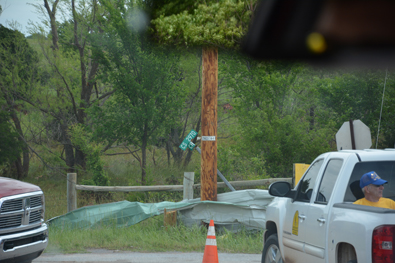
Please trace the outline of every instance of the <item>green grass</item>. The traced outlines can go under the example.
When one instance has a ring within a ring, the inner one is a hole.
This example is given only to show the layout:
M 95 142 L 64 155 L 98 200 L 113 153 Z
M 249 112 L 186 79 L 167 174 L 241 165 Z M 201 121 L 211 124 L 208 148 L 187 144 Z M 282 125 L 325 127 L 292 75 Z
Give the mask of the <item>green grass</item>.
M 119 250 L 139 252 L 160 252 L 169 251 L 192 252 L 203 252 L 205 247 L 205 243 L 207 236 L 207 228 L 194 226 L 189 228 L 182 225 L 171 227 L 163 227 L 163 215 L 148 219 L 136 225 L 126 228 L 118 228 L 109 226 L 100 228 L 83 230 L 66 230 L 58 228 L 51 228 L 49 234 L 49 244 L 45 252 L 54 252 L 71 253 L 84 252 L 88 249 L 102 249 Z M 217 247 L 219 252 L 235 253 L 262 253 L 262 232 L 248 233 L 244 230 L 237 233 L 217 229 L 216 233 Z

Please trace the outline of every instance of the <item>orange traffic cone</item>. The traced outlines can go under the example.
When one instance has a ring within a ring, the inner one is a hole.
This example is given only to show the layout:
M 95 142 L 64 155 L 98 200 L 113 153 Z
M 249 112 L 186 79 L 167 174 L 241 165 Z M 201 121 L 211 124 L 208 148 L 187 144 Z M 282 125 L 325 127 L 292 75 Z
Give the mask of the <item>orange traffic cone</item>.
M 217 244 L 216 241 L 215 232 L 214 221 L 210 220 L 206 242 L 202 263 L 219 263 L 218 260 Z

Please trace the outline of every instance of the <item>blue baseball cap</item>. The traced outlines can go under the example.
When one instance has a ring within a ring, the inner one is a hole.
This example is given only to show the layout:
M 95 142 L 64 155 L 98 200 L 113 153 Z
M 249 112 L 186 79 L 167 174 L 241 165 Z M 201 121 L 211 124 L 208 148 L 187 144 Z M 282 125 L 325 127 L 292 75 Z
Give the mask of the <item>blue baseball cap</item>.
M 380 178 L 375 171 L 371 171 L 371 172 L 366 173 L 361 177 L 360 181 L 360 185 L 361 189 L 370 184 L 378 185 L 382 185 L 388 183 L 387 181 Z

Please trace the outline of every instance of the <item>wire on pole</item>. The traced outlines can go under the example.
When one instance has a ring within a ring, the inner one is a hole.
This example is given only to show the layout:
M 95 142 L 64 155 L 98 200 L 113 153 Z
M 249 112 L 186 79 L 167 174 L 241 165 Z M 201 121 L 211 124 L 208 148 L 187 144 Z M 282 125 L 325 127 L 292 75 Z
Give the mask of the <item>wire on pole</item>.
M 379 134 L 381 121 L 382 113 L 384 98 L 386 83 L 388 71 L 388 67 L 386 70 L 386 74 L 385 79 L 383 91 L 382 100 L 380 113 L 379 122 L 377 135 L 376 144 L 376 149 L 377 149 Z

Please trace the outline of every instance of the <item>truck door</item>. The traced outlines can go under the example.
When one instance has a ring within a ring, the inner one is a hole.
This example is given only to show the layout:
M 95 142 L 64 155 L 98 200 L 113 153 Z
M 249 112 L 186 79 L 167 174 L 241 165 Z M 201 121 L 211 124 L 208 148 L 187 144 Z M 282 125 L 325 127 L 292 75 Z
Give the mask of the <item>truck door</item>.
M 334 187 L 343 163 L 343 159 L 331 159 L 327 164 L 317 192 L 306 216 L 305 223 L 307 233 L 305 235 L 305 253 L 309 255 L 313 258 L 313 261 L 308 261 L 317 263 L 325 262 L 326 250 L 328 246 L 327 241 L 327 227 L 329 220 L 328 216 L 330 211 L 330 207 L 328 204 L 331 198 Z
M 304 246 L 307 232 L 306 231 L 306 220 L 313 192 L 319 172 L 323 163 L 324 159 L 318 159 L 310 167 L 298 184 L 296 197 L 294 200 L 290 199 L 287 200 L 285 211 L 286 216 L 285 217 L 283 229 L 283 239 L 282 237 L 284 251 L 284 255 L 292 255 L 292 259 L 285 258 L 285 262 L 305 263 L 314 261 L 308 261 L 310 256 L 305 253 Z

